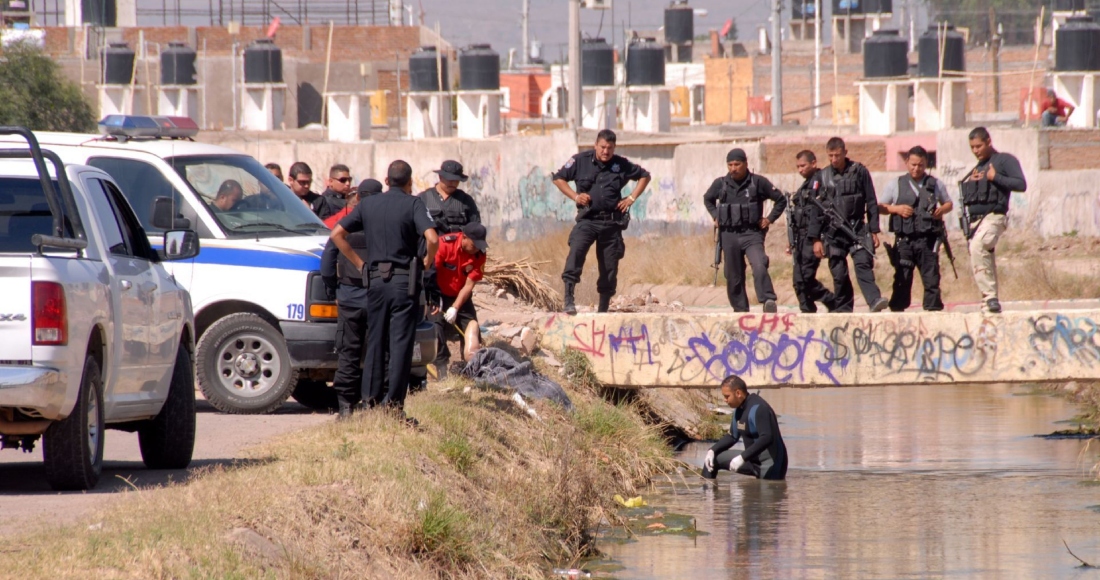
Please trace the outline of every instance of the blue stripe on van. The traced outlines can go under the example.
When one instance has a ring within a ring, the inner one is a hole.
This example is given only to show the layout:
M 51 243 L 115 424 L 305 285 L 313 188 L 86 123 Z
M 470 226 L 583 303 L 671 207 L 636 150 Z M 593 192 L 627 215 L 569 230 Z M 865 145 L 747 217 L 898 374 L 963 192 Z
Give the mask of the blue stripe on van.
M 316 256 L 247 249 L 208 247 L 201 247 L 198 255 L 193 261 L 198 264 L 207 264 L 306 271 L 320 270 L 320 257 Z M 155 244 L 153 248 L 162 249 L 163 245 Z

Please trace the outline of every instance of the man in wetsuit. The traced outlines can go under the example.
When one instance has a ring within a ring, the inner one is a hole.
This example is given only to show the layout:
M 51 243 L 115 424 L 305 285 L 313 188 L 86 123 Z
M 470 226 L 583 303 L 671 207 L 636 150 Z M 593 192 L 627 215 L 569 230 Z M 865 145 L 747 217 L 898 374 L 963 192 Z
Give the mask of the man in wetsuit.
M 784 480 L 788 465 L 787 452 L 780 432 L 776 415 L 768 403 L 757 394 L 749 394 L 746 383 L 737 375 L 730 375 L 723 380 L 721 388 L 724 399 L 735 410 L 730 429 L 707 453 L 702 474 L 706 479 L 717 479 L 717 470 L 724 469 L 745 475 L 752 475 L 759 479 Z M 731 449 L 743 437 L 745 449 L 742 453 Z

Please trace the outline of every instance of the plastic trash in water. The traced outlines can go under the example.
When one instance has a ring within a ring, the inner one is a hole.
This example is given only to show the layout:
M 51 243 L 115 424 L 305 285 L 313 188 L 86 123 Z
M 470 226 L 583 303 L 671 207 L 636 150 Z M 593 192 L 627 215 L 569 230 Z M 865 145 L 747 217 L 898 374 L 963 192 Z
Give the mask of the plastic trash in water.
M 573 568 L 575 569 L 555 569 L 551 572 L 554 577 L 571 579 L 578 578 L 592 578 L 592 574 L 585 570 Z
M 630 508 L 646 507 L 647 504 L 641 496 L 634 497 L 629 499 L 625 499 L 617 493 L 613 498 L 616 502 L 625 507 Z

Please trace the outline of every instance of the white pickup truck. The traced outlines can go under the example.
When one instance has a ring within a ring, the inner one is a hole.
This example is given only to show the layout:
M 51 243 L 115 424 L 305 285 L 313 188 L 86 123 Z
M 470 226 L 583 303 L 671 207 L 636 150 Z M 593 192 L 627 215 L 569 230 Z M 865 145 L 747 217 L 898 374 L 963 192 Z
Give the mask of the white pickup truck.
M 90 166 L 64 165 L 56 154 L 40 149 L 33 133 L 19 127 L 0 127 L 0 135 L 18 135 L 27 140 L 27 147 L 0 149 L 0 318 L 0 448 L 30 451 L 41 437 L 46 479 L 55 490 L 74 490 L 94 488 L 102 469 L 105 428 L 137 432 L 143 459 L 149 468 L 176 469 L 190 465 L 195 435 L 195 396 L 193 372 L 194 324 L 190 295 L 165 269 L 161 262 L 194 258 L 199 252 L 197 233 L 185 229 L 166 232 L 164 250 L 153 250 L 127 200 L 109 174 Z

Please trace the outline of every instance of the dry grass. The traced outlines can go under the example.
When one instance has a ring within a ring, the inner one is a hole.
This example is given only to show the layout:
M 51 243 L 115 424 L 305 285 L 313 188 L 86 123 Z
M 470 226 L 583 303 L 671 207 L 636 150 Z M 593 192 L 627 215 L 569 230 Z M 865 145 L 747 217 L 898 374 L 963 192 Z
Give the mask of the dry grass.
M 592 528 L 612 507 L 614 493 L 630 494 L 652 474 L 672 466 L 669 451 L 654 427 L 647 426 L 632 408 L 610 405 L 583 390 L 570 390 L 577 411 L 571 416 L 546 403 L 535 404 L 542 421 L 531 418 L 503 396 L 475 391 L 463 395 L 460 382 L 452 381 L 409 400 L 409 411 L 425 425 L 422 431 L 409 430 L 388 414 L 366 413 L 347 423 L 334 422 L 286 436 L 255 451 L 255 461 L 235 467 L 207 469 L 185 484 L 132 493 L 82 524 L 8 540 L 0 556 L 5 577 L 20 578 L 485 578 L 490 577 L 541 578 L 552 565 L 574 562 L 588 551 Z M 227 539 L 228 532 L 247 527 L 272 542 L 278 555 L 261 556 Z
M 1100 279 L 1080 266 L 1092 263 L 1097 240 L 1082 238 L 1057 242 L 1071 247 L 1056 254 L 1036 245 L 1033 239 L 1006 235 L 997 249 L 1002 300 L 1038 300 L 1100 298 Z M 678 236 L 644 235 L 626 238 L 627 251 L 619 270 L 619 292 L 634 284 L 656 284 L 710 286 L 713 281 L 713 239 L 710 235 Z M 560 274 L 566 257 L 568 230 L 529 241 L 495 244 L 496 251 L 505 261 L 526 258 L 539 263 L 539 273 L 552 288 L 561 288 Z M 946 303 L 976 301 L 981 297 L 973 281 L 966 240 L 956 232 L 951 238 L 959 279 L 955 280 L 946 256 L 941 253 L 941 289 Z M 766 237 L 766 250 L 771 262 L 769 272 L 780 295 L 792 286 L 792 261 L 785 252 L 787 241 L 783 224 Z M 578 293 L 578 300 L 592 302 L 596 301 L 595 281 L 597 272 L 594 249 L 587 260 Z M 881 248 L 875 263 L 876 281 L 885 296 L 891 293 L 893 269 Z M 824 262 L 818 270 L 818 278 L 831 287 L 827 266 Z M 918 275 L 913 290 L 914 303 L 919 304 L 922 288 Z M 724 285 L 724 277 L 719 273 L 719 285 Z
M 525 302 L 540 308 L 551 311 L 558 311 L 562 305 L 562 301 L 557 291 L 553 289 L 539 273 L 538 268 L 542 263 L 532 263 L 525 259 L 503 262 L 491 257 L 487 260 L 484 275 L 484 281 L 506 290 Z

